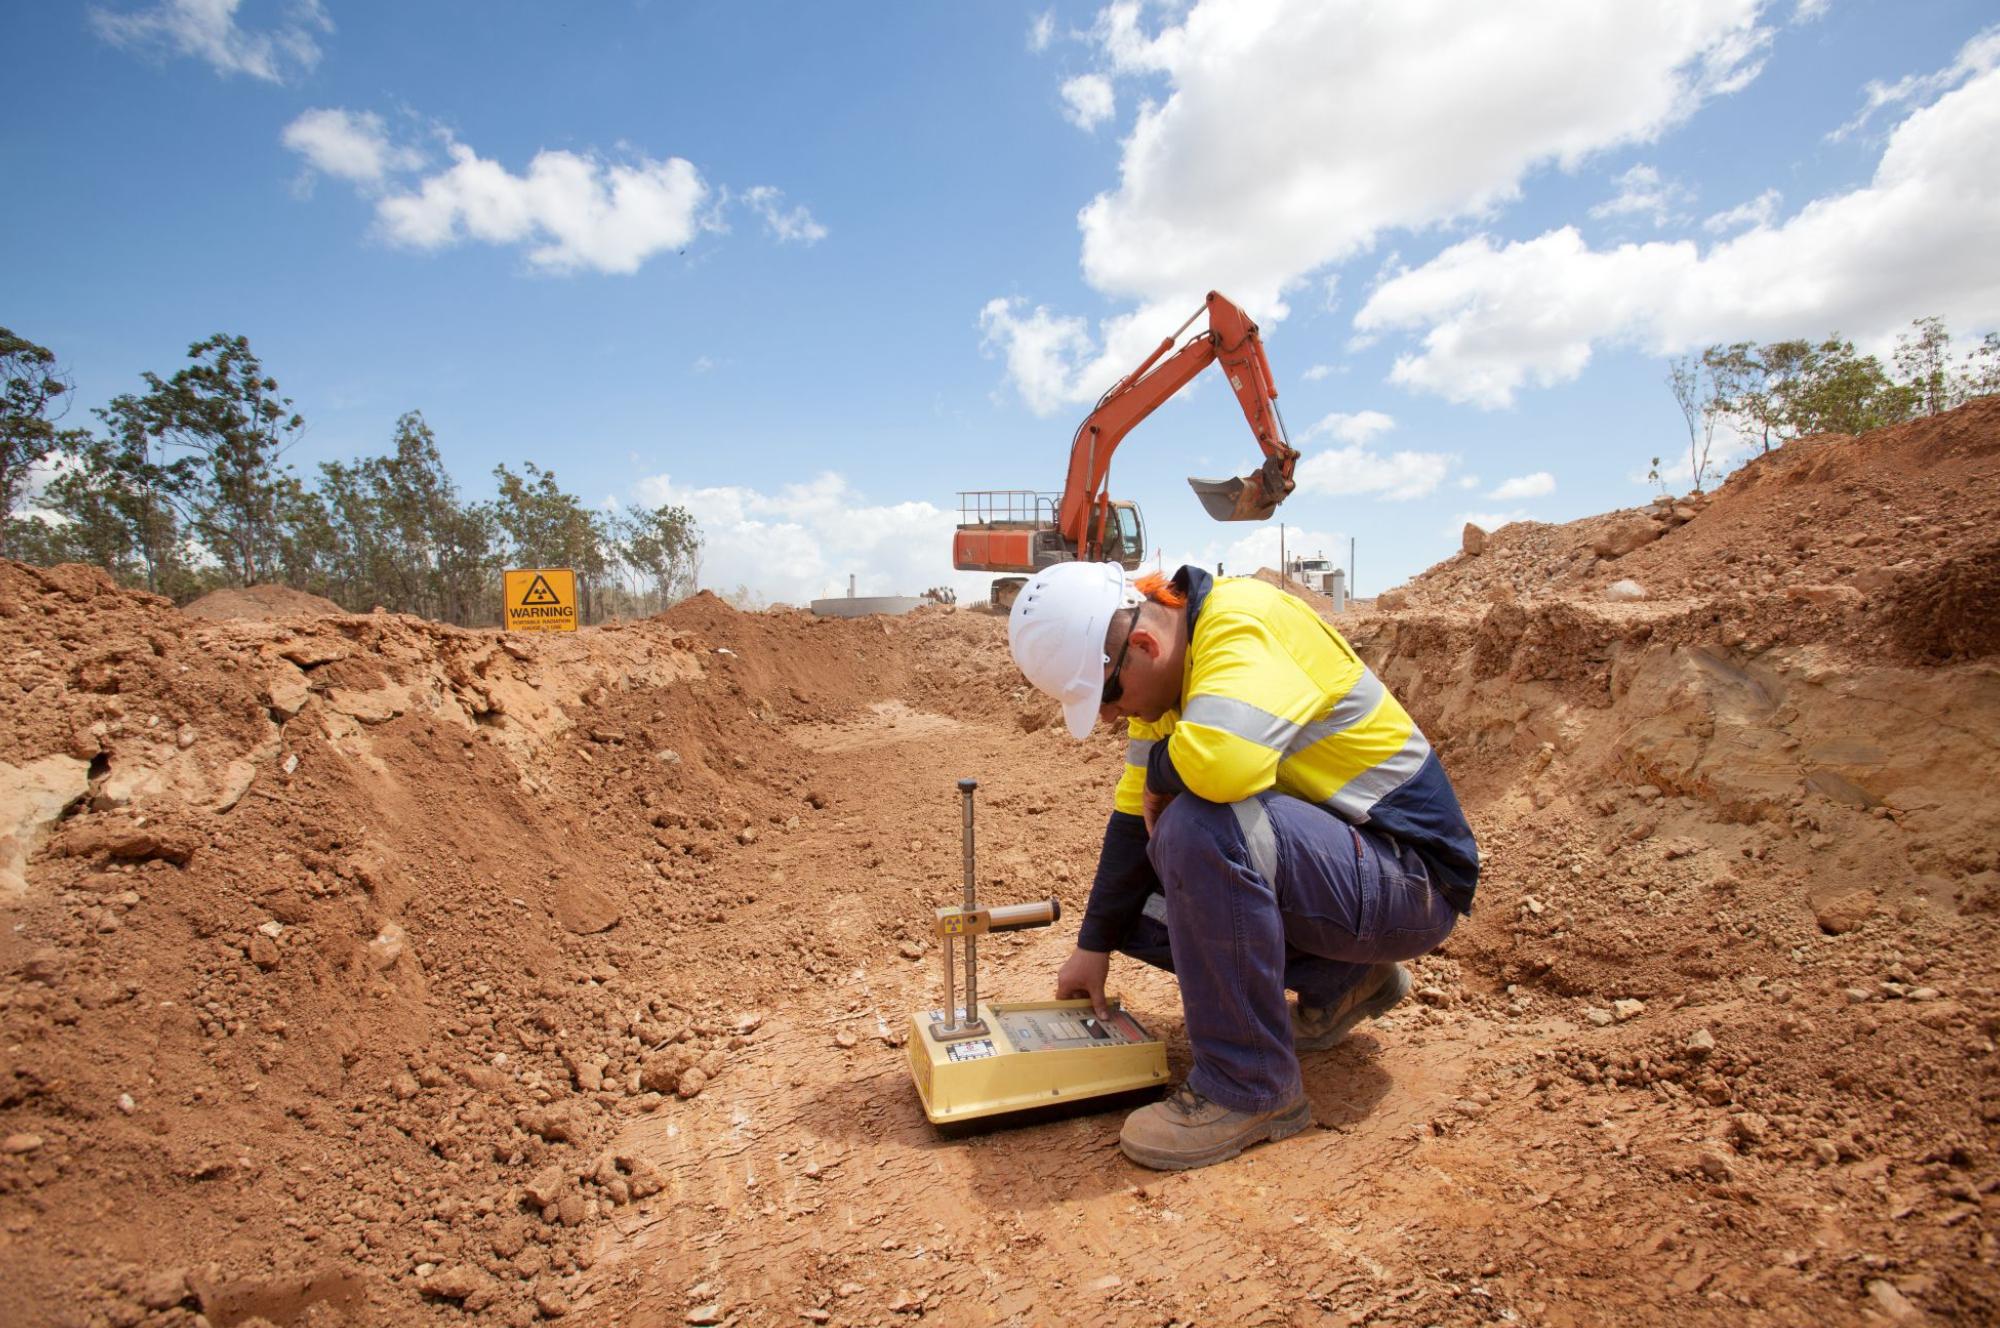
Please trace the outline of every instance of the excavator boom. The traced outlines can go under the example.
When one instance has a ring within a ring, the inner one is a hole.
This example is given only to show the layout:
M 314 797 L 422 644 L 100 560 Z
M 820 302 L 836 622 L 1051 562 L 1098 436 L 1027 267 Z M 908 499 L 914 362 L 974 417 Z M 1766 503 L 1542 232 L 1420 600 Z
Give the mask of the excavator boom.
M 1058 522 L 1062 535 L 1088 557 L 1101 545 L 1109 504 L 1104 488 L 1112 455 L 1127 433 L 1212 363 L 1219 361 L 1265 458 L 1259 469 L 1241 477 L 1216 480 L 1189 478 L 1189 484 L 1211 517 L 1218 520 L 1267 520 L 1294 487 L 1293 470 L 1299 453 L 1289 445 L 1275 403 L 1277 392 L 1257 328 L 1240 307 L 1215 291 L 1204 302 L 1210 328 L 1174 350 L 1174 341 L 1203 311 L 1199 311 L 1173 335 L 1162 341 L 1149 358 L 1107 392 L 1076 432 Z

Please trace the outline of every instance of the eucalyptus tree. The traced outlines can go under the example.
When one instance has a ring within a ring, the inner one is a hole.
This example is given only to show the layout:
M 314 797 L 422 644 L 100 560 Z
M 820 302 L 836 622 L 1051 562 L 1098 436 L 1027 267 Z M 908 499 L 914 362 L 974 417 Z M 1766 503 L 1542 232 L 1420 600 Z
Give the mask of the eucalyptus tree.
M 117 396 L 100 415 L 126 448 L 141 447 L 165 480 L 158 495 L 171 505 L 189 532 L 219 564 L 225 583 L 247 586 L 282 574 L 287 554 L 284 520 L 299 489 L 280 458 L 297 441 L 305 423 L 242 337 L 217 334 L 189 347 L 190 364 L 165 381 L 150 371 L 143 375 L 148 391 Z
M 51 351 L 0 326 L 0 556 L 13 556 L 8 535 L 15 509 L 25 489 L 33 468 L 59 447 L 55 420 L 59 420 L 74 385 Z
M 619 561 L 635 576 L 638 599 L 646 610 L 658 613 L 697 590 L 702 542 L 698 522 L 685 507 L 665 503 L 653 509 L 631 512 L 609 519 Z

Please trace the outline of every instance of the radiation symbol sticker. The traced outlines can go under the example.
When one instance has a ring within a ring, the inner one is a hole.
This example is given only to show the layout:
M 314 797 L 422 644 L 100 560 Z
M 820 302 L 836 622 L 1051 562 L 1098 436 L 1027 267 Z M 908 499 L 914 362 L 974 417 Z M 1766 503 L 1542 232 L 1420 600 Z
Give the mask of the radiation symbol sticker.
M 575 631 L 577 624 L 575 577 L 572 569 L 522 569 L 505 571 L 503 597 L 506 631 Z

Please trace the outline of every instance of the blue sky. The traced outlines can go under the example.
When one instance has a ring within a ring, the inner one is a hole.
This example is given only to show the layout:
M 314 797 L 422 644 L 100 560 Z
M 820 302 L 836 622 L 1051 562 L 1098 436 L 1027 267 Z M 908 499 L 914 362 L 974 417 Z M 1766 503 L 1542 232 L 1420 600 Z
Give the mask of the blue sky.
M 384 451 L 399 413 L 421 408 L 465 492 L 484 496 L 494 465 L 537 461 L 591 504 L 687 503 L 704 522 L 708 584 L 793 603 L 858 582 L 865 594 L 985 584 L 948 567 L 958 489 L 1058 487 L 1071 434 L 1098 394 L 1219 288 L 1260 321 L 1301 465 L 1299 491 L 1280 511 L 1295 546 L 1358 547 L 1358 589 L 1371 594 L 1453 552 L 1467 517 L 1560 520 L 1646 500 L 1648 462 L 1686 441 L 1662 378 L 1666 356 L 1716 341 L 1841 332 L 1884 352 L 1912 318 L 1941 314 L 1967 340 L 2000 325 L 2000 37 L 1987 3 L 1521 0 L 1505 6 L 1329 0 L 1024 5 L 341 3 L 112 0 L 16 8 L 0 63 L 9 252 L 0 323 L 58 352 L 88 407 L 181 365 L 188 344 L 218 330 L 246 336 L 309 422 L 295 467 Z M 1165 562 L 1275 563 L 1277 528 L 1208 522 L 1181 478 L 1247 471 L 1256 449 L 1231 396 L 1211 373 L 1128 437 L 1112 469 L 1113 496 L 1139 500 Z

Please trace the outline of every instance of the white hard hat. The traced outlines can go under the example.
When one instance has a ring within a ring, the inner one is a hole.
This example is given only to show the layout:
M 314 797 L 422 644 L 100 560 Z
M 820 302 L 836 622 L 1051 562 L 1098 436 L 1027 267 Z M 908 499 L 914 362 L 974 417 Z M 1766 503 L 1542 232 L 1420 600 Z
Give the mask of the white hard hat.
M 1142 600 L 1119 563 L 1065 562 L 1036 573 L 1019 592 L 1010 613 L 1009 634 L 1012 657 L 1030 682 L 1039 690 L 1059 701 L 1069 732 L 1077 739 L 1087 738 L 1098 718 L 1108 661 L 1103 648 L 1113 614 Z

